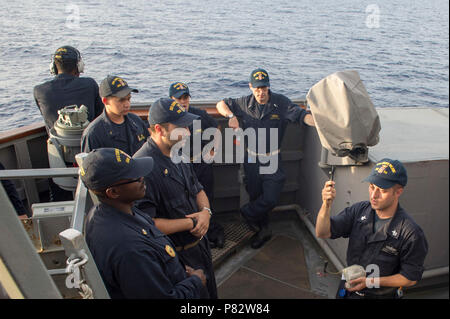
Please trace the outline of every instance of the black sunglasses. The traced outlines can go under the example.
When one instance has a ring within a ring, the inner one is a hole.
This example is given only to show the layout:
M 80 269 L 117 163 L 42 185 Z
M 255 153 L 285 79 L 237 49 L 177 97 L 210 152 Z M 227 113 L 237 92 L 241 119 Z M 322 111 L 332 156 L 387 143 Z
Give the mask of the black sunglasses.
M 129 184 L 140 181 L 144 178 L 143 177 L 139 177 L 139 178 L 134 179 L 124 182 L 116 184 L 109 186 L 112 187 L 119 186 Z

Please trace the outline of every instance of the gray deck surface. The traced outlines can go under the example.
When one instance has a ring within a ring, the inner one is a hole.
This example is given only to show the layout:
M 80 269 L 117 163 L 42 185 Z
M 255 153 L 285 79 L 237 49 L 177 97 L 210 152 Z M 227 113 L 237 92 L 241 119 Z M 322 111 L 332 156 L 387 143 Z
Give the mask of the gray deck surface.
M 246 238 L 240 249 L 228 255 L 226 259 L 216 266 L 216 279 L 218 286 L 219 298 L 246 299 L 304 299 L 333 298 L 340 276 L 336 275 L 318 276 L 315 270 L 322 269 L 326 259 L 312 237 L 293 211 L 276 213 L 276 218 L 272 218 L 271 225 L 273 232 L 272 239 L 257 251 L 249 247 L 250 236 Z M 241 221 L 237 218 L 222 222 L 226 229 L 235 226 Z M 336 271 L 332 265 L 328 267 L 329 272 Z M 218 249 L 213 249 L 213 253 Z
M 225 249 L 212 249 L 213 259 L 218 289 L 219 299 L 334 299 L 340 278 L 332 264 L 328 263 L 325 274 L 323 270 L 327 258 L 305 226 L 293 211 L 282 212 L 272 213 L 271 218 L 271 224 L 273 235 L 271 240 L 259 249 L 255 250 L 249 246 L 250 239 L 253 234 L 241 221 L 237 215 L 227 215 L 227 220 L 217 220 L 225 227 L 226 241 Z M 449 299 L 449 290 L 447 286 L 415 291 L 406 291 L 404 299 Z

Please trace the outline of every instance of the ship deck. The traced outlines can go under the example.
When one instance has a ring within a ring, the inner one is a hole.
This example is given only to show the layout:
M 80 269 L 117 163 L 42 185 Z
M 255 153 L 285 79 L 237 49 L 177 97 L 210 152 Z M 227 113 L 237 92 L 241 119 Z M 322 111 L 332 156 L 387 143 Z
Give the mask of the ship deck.
M 212 251 L 218 289 L 219 298 L 232 299 L 316 299 L 333 298 L 339 281 L 340 275 L 323 274 L 323 269 L 327 259 L 310 233 L 294 211 L 272 212 L 270 225 L 273 233 L 272 239 L 259 249 L 252 249 L 249 244 L 252 233 L 241 221 L 237 214 L 232 214 L 225 219 L 217 220 L 225 229 L 225 247 L 221 249 L 213 248 Z M 337 272 L 332 265 L 328 263 L 327 272 Z
M 309 223 L 294 210 L 271 212 L 272 239 L 257 251 L 250 248 L 249 241 L 253 234 L 233 211 L 239 209 L 246 197 L 239 165 L 234 163 L 217 163 L 214 167 L 216 181 L 221 181 L 216 186 L 213 206 L 216 218 L 225 228 L 226 243 L 223 249 L 212 249 L 213 260 L 218 288 L 219 298 L 256 299 L 273 299 L 334 298 L 340 276 L 334 267 L 341 268 L 347 246 L 337 240 L 327 242 L 332 254 L 328 262 L 321 242 L 317 242 L 311 228 L 321 201 L 319 194 L 328 173 L 317 163 L 322 163 L 322 148 L 315 130 L 292 125 L 288 127 L 283 144 L 283 165 L 286 170 L 287 180 L 281 195 L 279 207 L 300 207 L 308 216 Z M 414 218 L 423 228 L 429 239 L 430 247 L 423 278 L 418 285 L 406 291 L 405 299 L 426 298 L 448 299 L 448 147 L 442 147 L 448 144 L 448 109 L 424 108 L 378 108 L 384 126 L 381 137 L 384 142 L 371 149 L 370 156 L 376 159 L 380 156 L 403 157 L 414 180 L 403 195 L 402 204 L 414 214 Z M 0 160 L 8 169 L 0 173 L 3 179 L 14 179 L 20 197 L 29 207 L 33 204 L 48 202 L 48 177 L 72 176 L 78 172 L 73 168 L 49 168 L 48 158 L 42 151 L 46 147 L 47 135 L 42 122 L 0 134 Z M 41 281 L 17 280 L 27 286 L 27 297 L 37 296 L 42 299 L 45 292 L 39 284 L 56 282 L 63 297 L 73 296 L 64 287 L 66 275 L 62 270 L 67 258 L 59 241 L 58 252 L 47 249 L 39 255 L 48 269 L 36 270 L 34 278 L 42 278 L 51 271 L 52 277 Z M 367 197 L 367 190 L 359 183 L 368 173 L 370 165 L 354 166 L 340 163 L 326 155 L 327 161 L 337 164 L 335 180 L 342 185 L 343 195 L 337 198 L 334 206 L 337 211 Z M 2 255 L 4 261 L 16 262 L 12 268 L 19 279 L 28 270 L 29 256 L 23 256 L 24 263 L 17 262 L 17 251 L 35 248 L 24 242 L 15 249 L 10 236 L 4 231 L 4 250 L 12 255 L 10 260 Z M 84 192 L 80 192 L 81 205 L 77 206 L 77 217 L 70 227 L 82 230 L 81 210 L 91 202 Z M 66 228 L 52 228 L 40 235 L 51 240 Z M 213 115 L 217 115 L 213 104 L 206 101 L 199 104 Z M 149 105 L 141 104 L 134 112 L 145 118 Z M 389 139 L 400 127 L 403 133 L 401 141 Z M 225 118 L 217 118 L 223 128 L 227 126 Z M 413 128 L 422 127 L 420 135 Z M 327 261 L 328 266 L 324 274 L 324 266 Z M 434 123 L 431 127 L 422 123 Z M 6 214 L 2 214 L 2 225 Z
M 218 289 L 218 295 L 220 299 L 334 299 L 340 279 L 340 275 L 324 253 L 295 211 L 283 211 L 281 212 L 272 212 L 270 225 L 273 233 L 272 239 L 259 249 L 251 249 L 250 244 L 250 238 L 254 234 L 240 219 L 237 213 L 216 220 L 225 228 L 225 245 L 223 249 L 212 248 L 213 261 Z M 433 287 L 410 289 L 405 293 L 404 299 L 449 299 L 449 290 L 447 285 L 438 285 Z

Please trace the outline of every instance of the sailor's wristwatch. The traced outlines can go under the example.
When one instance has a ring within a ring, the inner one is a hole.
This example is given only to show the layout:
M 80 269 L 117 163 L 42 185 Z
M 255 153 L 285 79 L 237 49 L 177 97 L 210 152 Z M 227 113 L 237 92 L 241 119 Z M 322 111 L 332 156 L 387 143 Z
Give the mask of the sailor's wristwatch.
M 229 119 L 230 119 L 234 117 L 235 115 L 232 113 L 225 116 Z
M 194 229 L 196 226 L 198 221 L 197 220 L 195 217 L 190 217 L 191 221 L 192 219 L 193 225 L 192 229 Z
M 211 217 L 213 214 L 211 209 L 207 207 L 203 207 L 202 210 L 207 210 L 209 213 Z

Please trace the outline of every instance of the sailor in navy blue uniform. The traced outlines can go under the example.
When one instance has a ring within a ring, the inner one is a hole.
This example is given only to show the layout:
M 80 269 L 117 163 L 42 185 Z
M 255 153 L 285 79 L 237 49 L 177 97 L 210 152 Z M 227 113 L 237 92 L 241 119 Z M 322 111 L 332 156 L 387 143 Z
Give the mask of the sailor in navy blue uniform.
M 122 298 L 181 299 L 203 298 L 206 294 L 205 283 L 206 279 L 202 270 L 183 266 L 171 240 L 156 228 L 151 218 L 134 207 L 133 203 L 144 196 L 146 187 L 142 176 L 147 174 L 153 169 L 153 160 L 149 157 L 134 159 L 119 149 L 107 148 L 102 148 L 91 151 L 86 157 L 80 170 L 81 178 L 85 185 L 99 197 L 100 203 L 91 210 L 88 216 L 86 228 L 86 240 L 109 294 L 112 299 Z
M 207 281 L 207 288 L 210 298 L 217 299 L 217 291 L 209 243 L 206 237 L 212 212 L 210 208 L 208 199 L 194 172 L 189 159 L 174 151 L 177 146 L 184 144 L 189 134 L 188 126 L 199 117 L 185 111 L 176 101 L 167 98 L 158 100 L 152 104 L 149 113 L 149 120 L 151 136 L 138 152 L 132 158 L 151 156 L 155 161 L 154 170 L 145 178 L 152 183 L 152 187 L 148 187 L 144 199 L 138 203 L 138 207 L 154 219 L 156 227 L 171 238 L 182 261 L 194 268 L 199 268 L 204 270 Z
M 285 174 L 281 166 L 281 158 L 279 149 L 288 123 L 306 124 L 314 127 L 312 115 L 294 103 L 286 96 L 272 92 L 270 88 L 269 74 L 263 69 L 257 69 L 251 72 L 249 86 L 253 94 L 237 98 L 226 98 L 219 102 L 216 107 L 219 113 L 229 119 L 228 126 L 234 129 L 239 129 L 239 120 L 241 120 L 243 130 L 250 128 L 255 130 L 256 138 L 255 146 L 259 145 L 258 136 L 258 130 L 265 130 L 266 141 L 260 141 L 266 146 L 262 152 L 258 149 L 250 149 L 247 138 L 245 142 L 245 154 L 244 161 L 245 185 L 250 198 L 249 203 L 245 204 L 240 210 L 241 215 L 250 227 L 257 232 L 252 239 L 251 247 L 256 249 L 260 247 L 271 238 L 271 231 L 269 227 L 268 213 L 277 205 L 285 180 Z M 273 173 L 261 174 L 261 168 L 267 165 L 268 160 L 277 157 L 278 166 Z M 271 129 L 277 131 L 278 139 L 273 140 Z
M 34 97 L 37 105 L 44 118 L 46 129 L 48 133 L 58 118 L 58 111 L 66 106 L 73 105 L 79 106 L 84 105 L 88 108 L 88 120 L 93 121 L 102 111 L 104 106 L 99 95 L 99 88 L 95 80 L 89 77 L 80 77 L 80 73 L 84 73 L 84 63 L 80 53 L 76 48 L 69 46 L 64 46 L 57 49 L 54 54 L 50 66 L 50 71 L 55 77 L 51 80 L 34 87 Z
M 185 155 L 190 157 L 195 173 L 199 181 L 202 185 L 211 205 L 214 198 L 214 183 L 213 166 L 212 162 L 220 143 L 221 139 L 220 132 L 217 121 L 205 111 L 190 105 L 190 99 L 191 97 L 189 88 L 185 83 L 179 82 L 173 82 L 169 88 L 169 96 L 174 100 L 184 107 L 186 111 L 199 116 L 199 122 L 195 125 L 189 125 L 190 137 L 190 153 Z M 225 243 L 224 230 L 223 226 L 214 220 L 214 215 L 210 222 L 209 228 L 207 233 L 208 239 L 212 248 L 223 248 Z M 206 146 L 209 150 L 208 145 L 211 141 L 211 136 L 213 137 L 214 147 L 208 152 L 202 153 Z M 210 135 L 209 139 L 203 139 L 203 133 L 207 130 L 214 131 L 214 135 Z M 199 142 L 201 147 L 194 147 L 194 143 Z
M 108 75 L 101 83 L 100 88 L 100 94 L 105 107 L 103 113 L 87 126 L 83 133 L 81 147 L 84 152 L 88 152 L 94 149 L 103 147 L 118 148 L 122 150 L 128 154 L 132 155 L 142 146 L 149 135 L 148 126 L 139 116 L 129 112 L 130 108 L 131 92 L 137 93 L 138 89 L 130 88 L 125 80 L 117 76 Z
M 370 175 L 364 180 L 369 183 L 369 190 L 370 200 L 357 203 L 345 209 L 336 216 L 330 216 L 331 205 L 336 195 L 333 181 L 327 181 L 322 191 L 323 203 L 316 220 L 316 235 L 321 238 L 349 238 L 347 253 L 347 265 L 361 265 L 366 271 L 366 276 L 350 281 L 346 287 L 343 279 L 337 292 L 337 298 L 396 298 L 402 296 L 401 287 L 408 287 L 414 285 L 421 279 L 424 268 L 423 264 L 428 251 L 428 245 L 423 231 L 399 204 L 399 198 L 407 183 L 407 171 L 400 161 L 385 158 L 378 162 L 373 168 Z
M 100 115 L 104 108 L 103 103 L 99 94 L 99 87 L 97 83 L 93 78 L 87 77 L 80 77 L 80 74 L 84 72 L 84 63 L 80 53 L 77 49 L 71 46 L 64 46 L 57 49 L 52 57 L 52 61 L 50 65 L 50 73 L 56 76 L 51 80 L 35 86 L 33 92 L 35 101 L 44 119 L 46 131 L 48 135 L 58 118 L 58 110 L 71 105 L 85 105 L 88 110 L 88 120 L 93 121 L 96 117 Z M 60 201 L 73 200 L 73 196 L 72 192 L 64 190 L 54 183 L 52 178 L 48 179 L 50 191 L 50 201 Z

